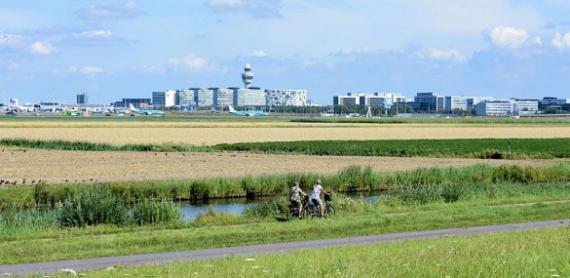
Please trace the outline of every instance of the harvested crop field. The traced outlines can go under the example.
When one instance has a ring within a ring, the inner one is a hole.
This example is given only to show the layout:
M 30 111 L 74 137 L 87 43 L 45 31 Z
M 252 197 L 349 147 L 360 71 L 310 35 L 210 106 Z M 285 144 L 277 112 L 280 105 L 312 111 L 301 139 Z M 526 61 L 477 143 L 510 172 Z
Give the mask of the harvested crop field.
M 558 163 L 562 160 L 498 160 L 419 158 L 363 157 L 349 157 L 280 155 L 261 155 L 234 153 L 168 153 L 136 152 L 88 152 L 66 151 L 43 151 L 31 150 L 25 151 L 7 150 L 0 153 L 0 179 L 15 181 L 20 185 L 25 178 L 28 184 L 33 180 L 42 180 L 48 183 L 63 183 L 67 180 L 71 182 L 150 180 L 188 179 L 210 177 L 233 177 L 249 175 L 262 175 L 303 172 L 332 173 L 352 165 L 369 166 L 378 171 L 399 171 L 425 167 L 458 167 L 484 163 L 493 165 L 512 164 L 523 166 L 546 166 Z
M 153 143 L 182 143 L 194 145 L 211 145 L 223 143 L 319 140 L 370 140 L 393 139 L 444 139 L 467 138 L 570 138 L 570 126 L 546 126 L 542 127 L 516 126 L 476 126 L 450 125 L 387 125 L 340 127 L 331 126 L 327 127 L 217 127 L 205 128 L 201 127 L 191 128 L 138 127 L 108 128 L 93 127 L 65 128 L 60 127 L 46 128 L 0 128 L 0 138 L 18 138 L 50 140 L 83 141 L 101 143 L 124 144 Z

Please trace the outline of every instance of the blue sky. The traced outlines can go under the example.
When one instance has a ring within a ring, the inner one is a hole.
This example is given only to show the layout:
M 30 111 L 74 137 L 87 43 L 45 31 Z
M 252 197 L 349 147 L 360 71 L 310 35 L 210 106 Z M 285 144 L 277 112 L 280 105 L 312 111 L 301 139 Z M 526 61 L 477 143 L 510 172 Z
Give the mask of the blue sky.
M 446 95 L 477 95 L 503 97 L 538 97 L 547 96 L 570 97 L 570 0 L 513 1 L 489 0 L 194 0 L 153 1 L 149 0 L 117 1 L 62 0 L 52 1 L 22 0 L 16 1 L 0 0 L 0 103 L 16 96 L 23 101 L 55 100 L 72 102 L 79 91 L 88 92 L 91 102 L 107 103 L 122 97 L 149 97 L 154 90 L 217 86 L 241 86 L 240 73 L 245 63 L 250 63 L 256 75 L 254 85 L 271 88 L 306 88 L 317 103 L 332 103 L 332 95 L 355 91 L 395 91 L 411 97 L 418 91 L 433 91 Z

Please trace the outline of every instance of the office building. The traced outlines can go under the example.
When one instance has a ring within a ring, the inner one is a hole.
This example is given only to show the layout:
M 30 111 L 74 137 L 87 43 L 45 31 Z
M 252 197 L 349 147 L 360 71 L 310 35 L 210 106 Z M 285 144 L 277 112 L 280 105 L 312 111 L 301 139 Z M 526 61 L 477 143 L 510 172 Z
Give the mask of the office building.
M 567 99 L 560 99 L 556 97 L 545 97 L 540 101 L 540 105 L 543 106 L 558 106 L 563 105 L 567 103 Z
M 88 96 L 84 93 L 79 93 L 81 94 L 77 94 L 76 99 L 76 104 L 81 105 L 89 104 L 88 103 Z
M 445 101 L 443 97 L 440 97 L 436 94 L 432 92 L 418 92 L 414 99 L 415 104 L 417 111 L 430 112 L 440 111 L 444 109 L 445 105 Z
M 210 89 L 194 88 L 189 89 L 194 92 L 195 103 L 196 103 L 197 108 L 199 108 L 206 109 L 204 108 L 210 109 L 215 106 L 214 105 L 214 90 Z
M 511 101 L 505 100 L 490 100 L 484 101 L 476 104 L 476 111 L 477 115 L 484 116 L 508 116 L 512 114 L 512 105 Z
M 152 105 L 156 108 L 166 107 L 165 106 L 165 92 L 163 91 L 154 91 L 156 92 L 152 92 Z
M 238 106 L 234 104 L 234 92 L 232 89 L 228 88 L 216 88 L 214 91 L 215 101 L 215 105 L 218 109 L 222 110 L 227 109 L 230 105 L 235 106 L 233 105 Z
M 265 91 L 267 99 L 267 106 L 271 107 L 280 106 L 307 106 L 307 90 L 301 89 L 266 89 Z
M 336 105 L 342 105 L 340 106 L 347 105 L 359 105 L 360 103 L 360 98 L 359 96 L 355 96 L 350 93 L 349 93 L 345 96 L 334 96 L 333 99 L 333 104 Z
M 195 91 L 194 91 L 190 89 L 183 89 L 178 91 L 178 99 L 177 104 L 182 107 L 185 107 L 190 108 L 194 107 L 196 102 L 195 101 L 196 96 Z
M 246 89 L 239 89 L 231 88 L 234 92 L 234 100 L 235 106 L 239 107 L 258 108 L 265 107 L 266 101 L 265 92 L 259 88 L 255 87 L 251 87 Z
M 132 105 L 136 108 L 148 108 L 151 104 L 151 99 L 149 98 L 123 98 L 121 101 L 117 101 L 112 105 L 116 108 L 127 108 L 131 105 Z
M 449 111 L 458 110 L 469 111 L 468 106 L 468 98 L 464 96 L 446 96 L 445 99 L 445 106 L 444 110 L 451 110 Z M 473 105 L 472 103 L 471 106 Z
M 538 113 L 539 108 L 539 100 L 537 99 L 512 99 L 512 111 L 514 115 L 529 115 Z
M 165 91 L 157 91 L 152 93 L 152 103 L 155 108 L 159 108 L 172 107 L 176 105 L 177 105 L 177 96 L 178 94 L 176 90 L 169 90 Z

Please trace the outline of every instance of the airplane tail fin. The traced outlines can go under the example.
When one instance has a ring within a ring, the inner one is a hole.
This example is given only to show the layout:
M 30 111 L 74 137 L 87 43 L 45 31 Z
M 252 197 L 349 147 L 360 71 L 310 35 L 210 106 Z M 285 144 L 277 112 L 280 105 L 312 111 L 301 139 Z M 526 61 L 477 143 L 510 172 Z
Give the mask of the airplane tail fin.
M 132 110 L 136 110 L 136 108 L 132 105 L 134 104 L 129 104 L 129 109 Z
M 228 106 L 230 112 L 235 112 L 235 110 L 233 106 L 231 105 Z

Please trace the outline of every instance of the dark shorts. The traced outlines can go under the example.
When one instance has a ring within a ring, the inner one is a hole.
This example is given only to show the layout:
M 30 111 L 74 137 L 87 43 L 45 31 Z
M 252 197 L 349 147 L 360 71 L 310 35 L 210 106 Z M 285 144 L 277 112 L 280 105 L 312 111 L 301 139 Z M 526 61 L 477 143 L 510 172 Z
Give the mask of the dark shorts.
M 295 207 L 299 207 L 300 205 L 301 204 L 297 201 L 291 200 L 291 205 Z

